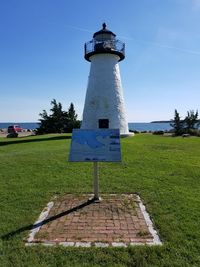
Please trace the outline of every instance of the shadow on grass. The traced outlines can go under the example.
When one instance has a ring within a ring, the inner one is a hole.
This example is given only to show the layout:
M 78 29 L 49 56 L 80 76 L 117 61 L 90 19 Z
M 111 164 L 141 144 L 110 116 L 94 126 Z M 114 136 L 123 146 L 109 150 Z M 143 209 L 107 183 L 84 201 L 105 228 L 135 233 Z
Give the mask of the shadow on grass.
M 27 137 L 19 137 L 18 139 L 6 141 L 2 141 L 0 142 L 0 146 L 10 145 L 15 144 L 27 143 L 38 142 L 51 141 L 56 140 L 71 139 L 71 136 L 53 136 L 48 137 L 32 138 L 34 136 L 29 136 Z M 22 139 L 19 138 L 24 138 Z
M 28 225 L 20 228 L 14 231 L 8 233 L 0 237 L 3 240 L 8 240 L 16 235 L 28 230 L 32 230 L 42 226 L 48 223 L 60 218 L 69 214 L 77 211 L 87 206 L 93 204 L 91 203 L 95 203 L 95 201 L 94 199 L 90 199 L 85 202 L 77 206 L 65 211 L 53 216 L 46 219 L 42 221 L 35 224 Z

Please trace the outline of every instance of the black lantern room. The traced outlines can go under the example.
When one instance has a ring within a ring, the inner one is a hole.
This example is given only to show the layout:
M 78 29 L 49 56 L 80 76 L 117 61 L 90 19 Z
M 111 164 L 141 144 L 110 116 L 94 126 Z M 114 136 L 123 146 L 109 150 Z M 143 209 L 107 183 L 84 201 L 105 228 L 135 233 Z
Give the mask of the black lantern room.
M 125 57 L 125 44 L 119 40 L 115 39 L 116 35 L 112 32 L 106 28 L 106 24 L 104 22 L 102 25 L 102 29 L 94 34 L 92 40 L 86 43 L 85 44 L 85 58 L 87 61 L 91 61 L 90 57 L 96 54 L 101 54 L 105 53 L 114 54 L 119 56 L 119 61 L 123 60 Z

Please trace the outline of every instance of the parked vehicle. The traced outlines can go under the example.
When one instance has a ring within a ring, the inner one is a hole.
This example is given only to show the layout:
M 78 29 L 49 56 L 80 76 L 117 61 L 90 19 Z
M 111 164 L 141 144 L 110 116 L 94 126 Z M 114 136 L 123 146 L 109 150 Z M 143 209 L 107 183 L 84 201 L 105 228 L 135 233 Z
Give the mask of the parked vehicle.
M 8 130 L 7 128 L 8 133 L 18 132 L 22 132 L 22 128 L 18 125 L 12 125 L 8 126 Z

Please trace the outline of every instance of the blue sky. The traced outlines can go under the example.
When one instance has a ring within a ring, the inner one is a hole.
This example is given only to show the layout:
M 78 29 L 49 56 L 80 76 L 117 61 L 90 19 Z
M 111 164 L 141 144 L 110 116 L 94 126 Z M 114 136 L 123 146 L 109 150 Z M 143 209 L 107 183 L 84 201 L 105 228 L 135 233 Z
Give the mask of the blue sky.
M 0 0 L 0 122 L 23 122 L 38 121 L 40 112 L 44 109 L 50 110 L 50 101 L 54 98 L 61 103 L 66 111 L 72 101 L 81 120 L 89 71 L 90 63 L 84 60 L 83 49 L 84 43 L 92 39 L 93 32 L 99 31 L 103 22 L 107 22 L 107 27 L 115 33 L 119 39 L 126 43 L 126 59 L 120 63 L 120 68 L 125 100 L 127 117 L 129 122 L 148 122 L 154 120 L 167 120 L 173 118 L 175 107 L 183 118 L 188 110 L 200 110 L 200 0 L 126 0 L 122 1 L 110 0 L 89 0 L 75 0 L 71 1 L 63 0 Z

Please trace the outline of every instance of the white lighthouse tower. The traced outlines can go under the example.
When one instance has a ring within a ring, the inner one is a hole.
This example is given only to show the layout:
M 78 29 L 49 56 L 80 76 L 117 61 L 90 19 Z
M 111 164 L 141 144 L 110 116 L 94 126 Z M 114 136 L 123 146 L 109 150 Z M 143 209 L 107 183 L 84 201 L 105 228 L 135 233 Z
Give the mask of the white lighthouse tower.
M 103 29 L 93 34 L 93 39 L 85 44 L 85 59 L 91 63 L 91 66 L 89 76 L 84 108 L 81 129 L 97 129 L 102 128 L 119 129 L 121 135 L 126 136 L 130 135 L 126 118 L 124 103 L 123 93 L 118 62 L 123 60 L 125 57 L 125 44 L 115 38 L 115 34 L 106 28 L 106 24 L 103 22 Z

